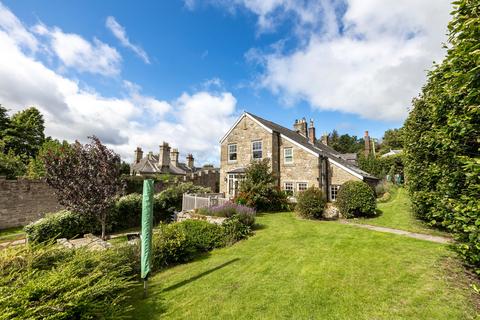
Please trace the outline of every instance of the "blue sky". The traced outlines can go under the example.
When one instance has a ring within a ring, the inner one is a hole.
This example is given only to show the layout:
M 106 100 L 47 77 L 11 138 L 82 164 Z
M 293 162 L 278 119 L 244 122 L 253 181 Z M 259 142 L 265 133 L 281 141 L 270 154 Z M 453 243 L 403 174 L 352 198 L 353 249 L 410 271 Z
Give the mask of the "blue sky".
M 0 1 L 0 89 L 0 102 L 13 112 L 31 104 L 41 109 L 47 119 L 47 133 L 59 138 L 85 140 L 87 135 L 96 134 L 125 158 L 131 158 L 136 145 L 155 152 L 164 140 L 179 148 L 182 156 L 192 151 L 200 162 L 218 162 L 218 140 L 244 109 L 288 127 L 299 117 L 314 118 L 318 133 L 334 130 L 361 136 L 366 129 L 379 139 L 387 128 L 400 127 L 406 117 L 411 98 L 418 94 L 425 79 L 425 70 L 430 68 L 434 60 L 439 61 L 444 53 L 441 48 L 445 35 L 451 7 L 447 0 L 407 0 L 400 3 L 378 0 L 317 0 L 305 1 L 283 0 L 189 0 L 185 1 Z

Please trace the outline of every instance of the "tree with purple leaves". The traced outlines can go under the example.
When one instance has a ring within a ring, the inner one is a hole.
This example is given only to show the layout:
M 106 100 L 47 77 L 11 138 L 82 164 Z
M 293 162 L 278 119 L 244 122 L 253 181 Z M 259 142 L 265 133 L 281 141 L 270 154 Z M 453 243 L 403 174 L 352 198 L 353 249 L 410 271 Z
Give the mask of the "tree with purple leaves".
M 42 157 L 45 164 L 46 178 L 47 183 L 53 188 L 60 203 L 69 209 L 84 215 L 95 217 L 101 225 L 102 233 L 102 239 L 105 239 L 106 226 L 111 207 L 113 206 L 115 197 L 123 193 L 124 187 L 121 176 L 120 156 L 102 144 L 98 138 L 94 136 L 89 138 L 92 142 L 83 145 L 77 141 L 69 147 L 64 147 L 46 152 Z

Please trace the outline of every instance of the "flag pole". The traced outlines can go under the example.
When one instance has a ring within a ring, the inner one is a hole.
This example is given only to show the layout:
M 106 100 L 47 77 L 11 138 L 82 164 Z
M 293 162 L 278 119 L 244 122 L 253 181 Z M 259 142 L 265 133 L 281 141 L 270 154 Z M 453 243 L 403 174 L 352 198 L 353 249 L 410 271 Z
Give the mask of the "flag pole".
M 143 279 L 144 287 L 144 297 L 148 296 L 147 295 L 147 289 L 148 285 L 147 281 L 151 271 L 151 254 L 152 238 L 153 216 L 153 195 L 154 183 L 152 179 L 145 179 L 143 186 L 142 208 L 141 251 L 141 278 Z

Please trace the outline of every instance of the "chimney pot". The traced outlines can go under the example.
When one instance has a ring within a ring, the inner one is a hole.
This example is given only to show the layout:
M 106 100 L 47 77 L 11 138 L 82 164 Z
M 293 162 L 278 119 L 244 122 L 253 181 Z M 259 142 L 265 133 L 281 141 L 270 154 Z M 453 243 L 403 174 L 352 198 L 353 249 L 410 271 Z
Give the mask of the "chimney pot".
M 187 167 L 191 169 L 195 168 L 194 167 L 194 158 L 192 154 L 188 154 L 187 157 Z
M 365 145 L 365 149 L 364 151 L 365 157 L 368 157 L 370 155 L 371 143 L 368 131 L 365 131 L 364 141 Z
M 177 148 L 173 148 L 170 154 L 170 158 L 171 164 L 172 165 L 176 167 L 178 167 L 179 161 L 179 153 Z
M 316 141 L 316 134 L 313 119 L 310 119 L 310 127 L 308 129 L 308 138 L 310 143 L 314 145 Z
M 308 137 L 308 127 L 306 122 L 305 117 L 300 120 L 295 120 L 294 127 L 294 131 L 295 131 L 300 134 L 306 138 Z
M 135 153 L 135 157 L 134 159 L 135 163 L 139 163 L 140 161 L 143 157 L 143 152 L 141 148 L 139 147 L 137 147 L 134 153 Z
M 329 146 L 328 145 L 328 133 L 325 132 L 322 136 L 321 140 L 322 144 Z
M 163 142 L 159 149 L 159 165 L 163 168 L 168 168 L 170 164 L 170 148 L 168 143 L 167 142 Z

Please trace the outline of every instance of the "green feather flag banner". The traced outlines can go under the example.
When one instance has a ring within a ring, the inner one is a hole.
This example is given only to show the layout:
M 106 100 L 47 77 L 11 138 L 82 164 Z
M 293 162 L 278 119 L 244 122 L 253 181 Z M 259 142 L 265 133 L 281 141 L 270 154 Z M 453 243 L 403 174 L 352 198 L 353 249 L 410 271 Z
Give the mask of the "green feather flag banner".
M 152 238 L 153 216 L 153 195 L 154 183 L 152 179 L 145 179 L 143 186 L 142 213 L 142 220 L 141 243 L 141 279 L 147 279 L 151 271 L 151 256 Z

